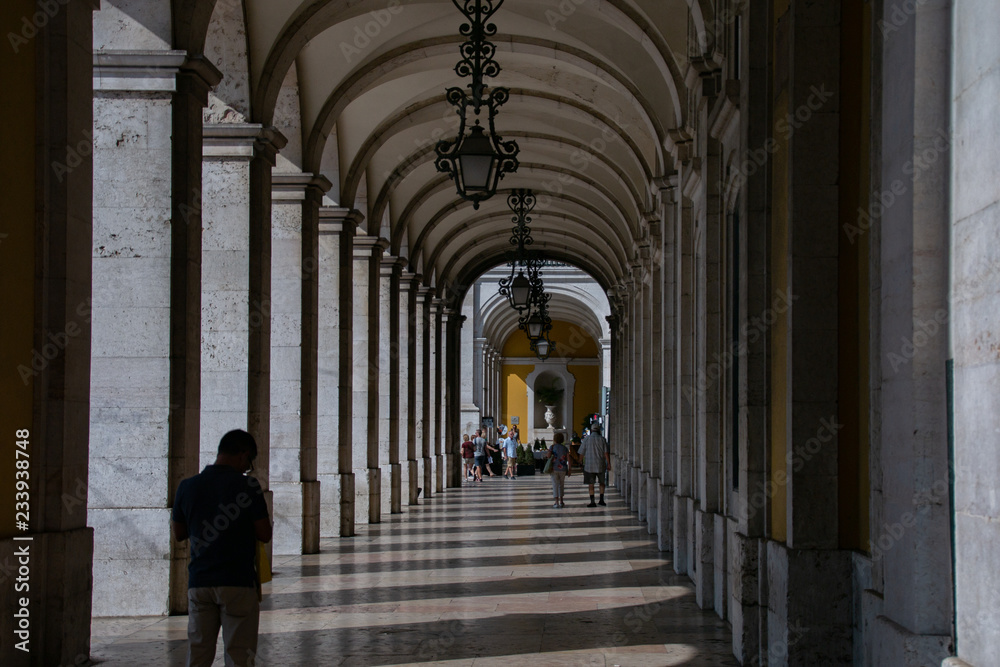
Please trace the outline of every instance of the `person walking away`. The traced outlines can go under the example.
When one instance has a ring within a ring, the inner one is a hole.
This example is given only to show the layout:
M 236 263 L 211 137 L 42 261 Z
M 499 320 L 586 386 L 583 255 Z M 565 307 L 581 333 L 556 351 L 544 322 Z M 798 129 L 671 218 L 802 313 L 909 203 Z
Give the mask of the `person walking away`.
M 564 436 L 560 433 L 556 433 L 553 437 L 553 443 L 547 452 L 547 457 L 554 459 L 551 471 L 552 490 L 554 502 L 553 508 L 565 508 L 564 498 L 565 478 L 571 475 L 572 466 L 569 449 L 563 444 Z
M 209 667 L 214 661 L 220 624 L 223 632 L 226 667 L 250 667 L 256 663 L 259 620 L 258 577 L 255 569 L 256 541 L 267 543 L 272 539 L 272 529 L 260 482 L 243 474 L 253 471 L 253 461 L 257 454 L 257 443 L 247 431 L 233 430 L 222 436 L 214 464 L 206 466 L 202 472 L 181 482 L 176 493 L 171 516 L 172 534 L 178 542 L 189 540 L 191 556 L 188 572 L 188 667 Z
M 481 429 L 476 431 L 476 436 L 473 441 L 475 461 L 475 465 L 474 469 L 476 481 L 482 482 L 482 471 L 484 466 L 487 465 L 489 453 L 496 451 L 496 449 L 489 445 L 485 438 L 483 438 Z M 492 470 L 488 470 L 490 476 L 493 476 Z
M 508 436 L 502 443 L 501 449 L 504 457 L 506 466 L 504 472 L 504 476 L 510 479 L 516 479 L 516 453 L 517 441 L 512 437 Z
M 475 453 L 474 452 L 474 446 L 467 433 L 462 435 L 463 441 L 461 447 L 461 453 L 463 462 L 465 478 L 469 480 L 474 480 L 473 470 Z
M 592 425 L 590 434 L 583 438 L 578 454 L 583 458 L 584 482 L 588 486 L 590 498 L 589 507 L 606 506 L 605 497 L 606 484 L 605 479 L 605 473 L 610 470 L 610 449 L 607 441 L 601 434 L 601 425 Z M 599 484 L 600 492 L 600 499 L 598 503 L 594 502 L 594 488 L 595 482 Z

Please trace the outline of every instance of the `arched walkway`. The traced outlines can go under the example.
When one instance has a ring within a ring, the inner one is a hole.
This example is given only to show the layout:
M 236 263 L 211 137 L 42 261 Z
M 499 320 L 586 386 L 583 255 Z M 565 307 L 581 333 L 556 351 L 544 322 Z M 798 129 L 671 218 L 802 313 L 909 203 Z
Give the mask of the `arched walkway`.
M 714 614 L 698 608 L 689 578 L 675 574 L 672 565 L 613 488 L 608 491 L 608 508 L 589 509 L 580 477 L 569 478 L 566 509 L 551 509 L 548 476 L 535 475 L 508 481 L 499 477 L 437 495 L 407 515 L 393 515 L 381 524 L 361 526 L 353 539 L 324 539 L 320 554 L 277 558 L 262 606 L 260 663 L 266 665 L 388 665 L 411 664 L 483 665 L 699 665 L 732 665 L 729 627 Z M 184 664 L 186 616 L 160 618 L 104 618 L 93 622 L 93 655 L 104 666 Z M 221 643 L 215 663 L 221 665 Z

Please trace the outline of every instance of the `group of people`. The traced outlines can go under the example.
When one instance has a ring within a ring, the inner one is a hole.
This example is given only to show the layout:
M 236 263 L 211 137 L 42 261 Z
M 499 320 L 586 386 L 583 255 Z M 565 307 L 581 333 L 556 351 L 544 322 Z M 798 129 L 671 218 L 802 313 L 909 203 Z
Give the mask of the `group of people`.
M 590 501 L 588 507 L 606 506 L 605 494 L 610 466 L 610 449 L 607 441 L 601 433 L 600 425 L 594 424 L 575 452 L 565 445 L 563 433 L 555 433 L 553 443 L 546 453 L 546 458 L 552 458 L 551 475 L 554 508 L 565 508 L 565 479 L 573 474 L 574 466 L 582 467 L 584 484 L 588 486 Z M 473 439 L 464 433 L 461 447 L 465 477 L 474 484 L 482 483 L 484 468 L 490 477 L 496 476 L 488 464 L 495 452 L 501 452 L 505 460 L 504 478 L 516 479 L 517 464 L 516 453 L 519 437 L 516 425 L 508 430 L 498 441 L 496 447 L 492 446 L 483 435 L 482 429 L 477 430 Z M 595 485 L 599 487 L 599 500 L 595 502 Z
M 497 442 L 495 447 L 489 444 L 483 434 L 482 428 L 475 431 L 475 437 L 471 439 L 468 434 L 463 434 L 463 442 L 461 448 L 464 469 L 463 474 L 469 481 L 481 483 L 484 469 L 490 477 L 495 476 L 490 464 L 494 453 L 500 452 L 505 460 L 504 478 L 516 479 L 516 452 L 519 441 L 519 433 L 517 427 L 513 426 L 510 430 L 505 430 Z

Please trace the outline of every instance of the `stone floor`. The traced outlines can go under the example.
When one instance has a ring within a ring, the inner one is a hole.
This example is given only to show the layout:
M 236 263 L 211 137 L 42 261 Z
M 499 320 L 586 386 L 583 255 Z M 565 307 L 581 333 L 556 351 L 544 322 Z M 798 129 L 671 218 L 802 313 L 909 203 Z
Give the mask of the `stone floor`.
M 262 607 L 258 667 L 297 665 L 443 665 L 688 666 L 737 665 L 730 653 L 730 630 L 714 614 L 698 610 L 689 580 L 674 574 L 643 526 L 635 520 L 613 488 L 608 492 L 609 507 L 590 508 L 579 476 L 569 479 L 566 509 L 552 509 L 547 475 L 507 480 L 498 476 L 475 486 L 449 490 L 379 525 L 360 526 L 357 538 L 323 540 L 321 555 L 276 557 L 274 581 L 266 586 Z M 92 627 L 93 657 L 105 666 L 184 665 L 186 617 L 96 618 Z M 223 665 L 220 642 L 215 665 Z

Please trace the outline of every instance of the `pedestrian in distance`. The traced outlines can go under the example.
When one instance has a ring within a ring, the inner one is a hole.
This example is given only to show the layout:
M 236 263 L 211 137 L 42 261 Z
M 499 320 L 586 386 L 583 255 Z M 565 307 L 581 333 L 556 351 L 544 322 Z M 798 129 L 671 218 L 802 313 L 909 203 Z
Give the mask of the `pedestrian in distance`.
M 564 498 L 565 492 L 565 479 L 572 474 L 572 462 L 569 449 L 563 444 L 564 436 L 560 433 L 556 433 L 553 437 L 553 442 L 547 453 L 547 458 L 553 458 L 551 471 L 552 491 L 554 501 L 553 508 L 565 508 Z

